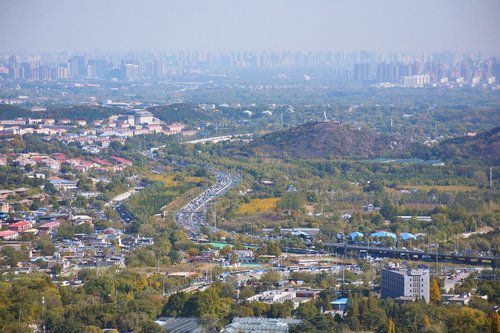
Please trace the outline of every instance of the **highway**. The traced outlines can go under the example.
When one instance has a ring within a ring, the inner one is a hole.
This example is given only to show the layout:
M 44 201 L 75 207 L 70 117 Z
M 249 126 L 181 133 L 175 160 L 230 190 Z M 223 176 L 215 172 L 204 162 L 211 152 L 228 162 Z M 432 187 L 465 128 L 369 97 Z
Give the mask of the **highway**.
M 206 224 L 206 217 L 209 204 L 219 196 L 225 194 L 230 189 L 238 185 L 240 181 L 240 177 L 219 171 L 213 171 L 216 178 L 216 183 L 186 205 L 176 213 L 176 222 L 187 230 L 191 236 L 197 235 L 200 231 L 200 228 Z

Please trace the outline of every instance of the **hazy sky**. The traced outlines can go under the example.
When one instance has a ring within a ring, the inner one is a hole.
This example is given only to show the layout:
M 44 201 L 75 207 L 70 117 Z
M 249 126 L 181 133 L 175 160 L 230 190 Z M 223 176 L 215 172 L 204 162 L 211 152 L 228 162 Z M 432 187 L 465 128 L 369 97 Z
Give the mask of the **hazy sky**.
M 72 50 L 166 50 L 333 50 L 367 50 L 385 53 L 395 51 L 412 52 L 424 52 L 448 50 L 467 51 L 484 51 L 490 54 L 500 55 L 500 0 L 247 0 L 0 0 L 0 52 Z

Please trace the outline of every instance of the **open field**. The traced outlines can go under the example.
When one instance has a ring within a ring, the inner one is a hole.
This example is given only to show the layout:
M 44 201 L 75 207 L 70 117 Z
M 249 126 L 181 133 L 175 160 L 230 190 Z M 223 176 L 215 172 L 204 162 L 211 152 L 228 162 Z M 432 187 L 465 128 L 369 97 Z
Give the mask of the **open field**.
M 238 214 L 249 214 L 262 213 L 269 212 L 275 209 L 280 198 L 268 198 L 264 199 L 252 199 L 248 204 L 243 204 L 239 207 Z
M 178 182 L 174 180 L 174 175 L 156 174 L 151 174 L 147 176 L 148 179 L 155 182 L 159 182 L 163 183 L 164 186 L 169 187 L 173 187 L 178 185 Z

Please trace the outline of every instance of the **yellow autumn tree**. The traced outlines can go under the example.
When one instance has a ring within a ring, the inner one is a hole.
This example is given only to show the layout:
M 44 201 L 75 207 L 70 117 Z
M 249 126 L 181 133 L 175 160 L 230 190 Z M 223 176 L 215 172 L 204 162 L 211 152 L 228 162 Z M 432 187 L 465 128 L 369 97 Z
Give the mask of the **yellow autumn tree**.
M 424 328 L 429 328 L 431 324 L 431 322 L 429 317 L 426 313 L 423 318 L 423 324 Z
M 491 333 L 500 333 L 500 316 L 496 311 L 492 311 L 490 314 L 491 324 Z
M 439 302 L 441 299 L 441 292 L 439 286 L 438 280 L 436 277 L 432 277 L 430 283 L 430 301 L 433 302 Z
M 392 319 L 389 319 L 388 322 L 387 329 L 387 333 L 393 333 L 397 332 L 395 330 L 395 325 Z

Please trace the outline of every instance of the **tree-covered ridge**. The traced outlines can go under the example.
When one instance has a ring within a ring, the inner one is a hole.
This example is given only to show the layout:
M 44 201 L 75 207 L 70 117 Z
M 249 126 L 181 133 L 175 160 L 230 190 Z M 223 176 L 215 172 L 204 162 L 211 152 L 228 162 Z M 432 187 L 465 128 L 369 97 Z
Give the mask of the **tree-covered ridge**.
M 284 153 L 291 157 L 298 158 L 317 158 L 348 157 L 367 158 L 376 156 L 399 155 L 405 155 L 409 150 L 411 146 L 411 141 L 402 137 L 392 136 L 377 133 L 372 130 L 364 128 L 355 128 L 346 125 L 342 125 L 332 122 L 311 122 L 288 130 L 267 134 L 257 139 L 253 144 L 254 150 L 259 154 L 274 156 L 282 156 Z
M 154 116 L 163 121 L 167 123 L 181 122 L 190 125 L 196 125 L 200 123 L 208 123 L 220 120 L 222 115 L 212 110 L 204 110 L 197 108 L 191 104 L 187 104 L 179 103 L 175 104 L 165 105 L 154 107 L 148 109 Z
M 114 114 L 118 114 L 124 110 L 109 108 L 93 105 L 82 105 L 67 107 L 58 107 L 50 108 L 46 111 L 36 112 L 32 112 L 20 107 L 10 105 L 0 104 L 0 120 L 20 118 L 52 118 L 58 120 L 62 119 L 75 120 L 84 120 L 88 122 L 106 118 Z
M 440 144 L 433 150 L 433 154 L 441 158 L 454 161 L 469 160 L 486 162 L 491 165 L 496 165 L 500 164 L 500 127 L 497 127 L 492 130 L 480 133 L 472 137 L 465 136 L 451 139 L 445 141 Z

